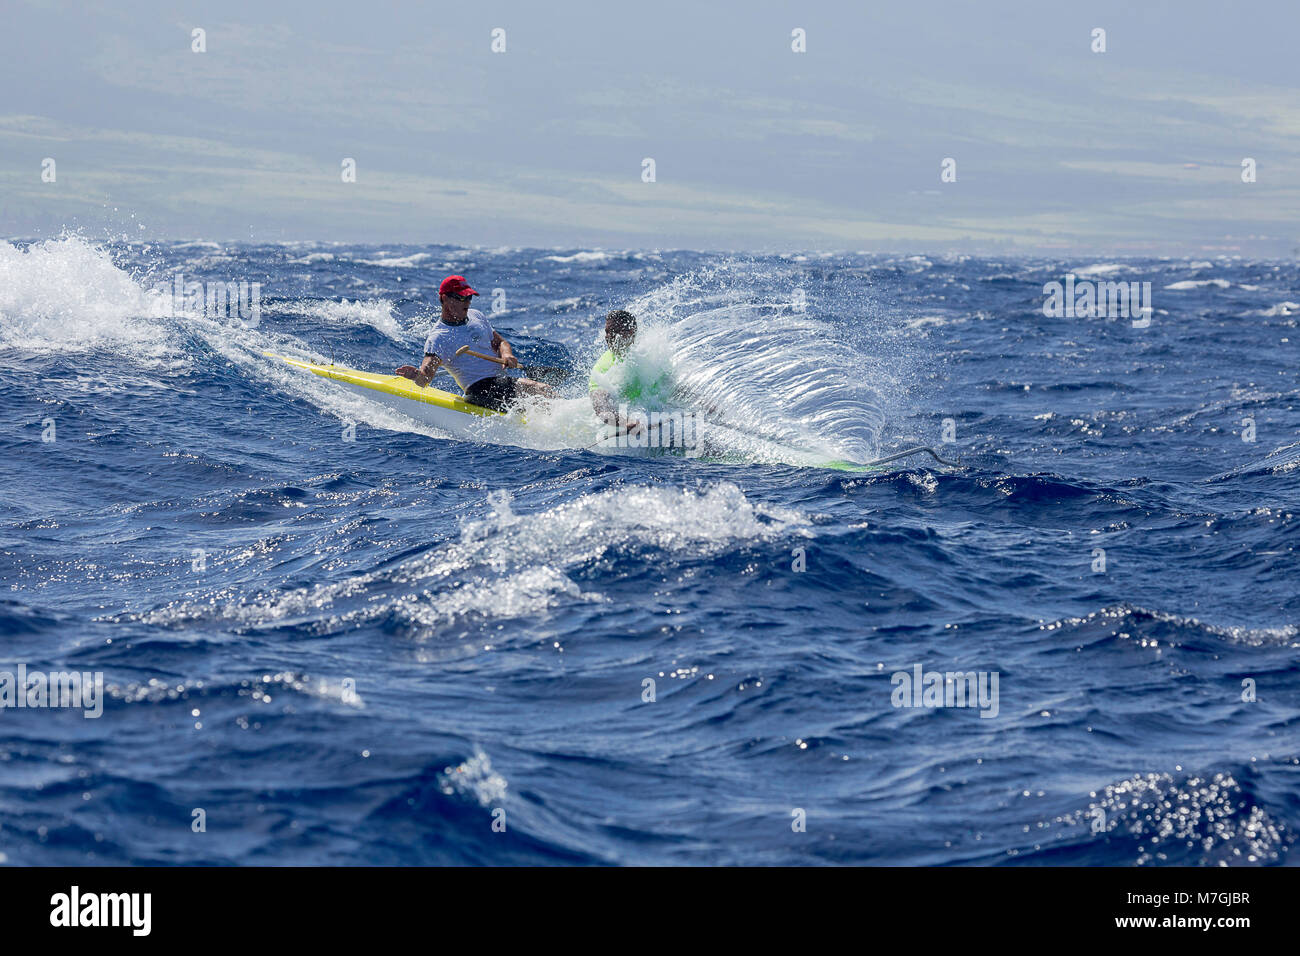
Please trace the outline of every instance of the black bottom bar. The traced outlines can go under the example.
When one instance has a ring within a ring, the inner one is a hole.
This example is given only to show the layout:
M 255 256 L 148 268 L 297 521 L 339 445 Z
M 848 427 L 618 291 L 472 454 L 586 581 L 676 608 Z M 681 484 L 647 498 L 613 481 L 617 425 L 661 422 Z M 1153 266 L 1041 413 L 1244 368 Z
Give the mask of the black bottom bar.
M 963 944 L 1007 934 L 1034 933 L 1033 942 L 1140 936 L 1144 942 L 1195 933 L 1231 944 L 1258 930 L 1278 932 L 1287 926 L 1295 880 L 1285 869 L 1100 869 L 1008 868 L 984 869 L 419 869 L 375 868 L 89 869 L 0 869 L 0 911 L 10 940 L 35 935 L 128 940 L 145 927 L 145 896 L 103 898 L 102 894 L 148 894 L 148 938 L 233 945 L 274 942 L 374 943 L 407 932 L 439 941 L 475 928 L 487 937 L 510 931 L 570 943 L 589 938 L 609 940 L 609 922 L 625 925 L 631 939 L 648 939 L 667 927 L 675 940 L 700 935 L 738 942 L 781 927 L 826 937 L 849 934 L 868 942 L 903 933 L 919 942 Z M 118 926 L 70 925 L 116 919 Z

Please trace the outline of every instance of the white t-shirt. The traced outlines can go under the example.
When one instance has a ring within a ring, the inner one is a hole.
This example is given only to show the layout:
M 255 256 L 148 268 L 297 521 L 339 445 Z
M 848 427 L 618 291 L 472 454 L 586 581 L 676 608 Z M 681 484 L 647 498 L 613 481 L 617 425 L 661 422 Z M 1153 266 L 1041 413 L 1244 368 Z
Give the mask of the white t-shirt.
M 437 357 L 451 374 L 462 391 L 482 379 L 494 377 L 503 371 L 503 366 L 468 354 L 456 356 L 456 351 L 467 344 L 474 351 L 489 355 L 494 354 L 491 344 L 495 332 L 482 313 L 471 308 L 468 312 L 466 323 L 459 325 L 449 325 L 439 317 L 426 340 L 424 351 Z

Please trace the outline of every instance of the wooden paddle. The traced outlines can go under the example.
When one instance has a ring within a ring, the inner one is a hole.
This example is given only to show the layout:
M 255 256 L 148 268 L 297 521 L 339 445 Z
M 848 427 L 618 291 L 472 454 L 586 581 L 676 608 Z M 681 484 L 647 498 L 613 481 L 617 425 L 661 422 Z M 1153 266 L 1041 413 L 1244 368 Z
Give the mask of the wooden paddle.
M 536 366 L 520 366 L 527 375 L 566 377 L 571 373 L 569 369 L 560 367 Z M 455 356 L 466 354 L 505 366 L 507 366 L 506 361 L 496 356 L 473 351 L 469 345 L 460 347 L 456 352 Z

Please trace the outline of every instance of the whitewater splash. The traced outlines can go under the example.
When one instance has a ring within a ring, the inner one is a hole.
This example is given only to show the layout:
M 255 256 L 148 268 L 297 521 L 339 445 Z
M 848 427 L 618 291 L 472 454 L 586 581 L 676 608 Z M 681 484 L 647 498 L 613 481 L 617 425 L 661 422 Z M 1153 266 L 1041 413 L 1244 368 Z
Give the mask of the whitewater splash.
M 144 364 L 171 366 L 178 361 L 178 346 L 162 319 L 168 312 L 160 298 L 144 289 L 136 279 L 114 264 L 107 253 L 77 236 L 35 243 L 24 250 L 0 240 L 0 347 L 38 353 L 82 353 L 101 347 L 127 352 Z
M 820 458 L 865 462 L 877 457 L 887 419 L 888 397 L 904 390 L 898 362 L 872 349 L 873 341 L 854 341 L 796 286 L 787 302 L 773 301 L 770 293 L 753 288 L 754 277 L 737 273 L 730 264 L 679 278 L 636 299 L 628 308 L 642 317 L 648 328 L 639 335 L 636 350 L 648 368 L 667 367 L 695 404 L 734 428 L 737 436 L 751 436 L 750 442 L 738 441 L 737 453 L 771 461 L 774 446 L 796 449 Z M 862 304 L 839 298 L 842 307 L 860 309 Z M 781 276 L 763 277 L 781 284 Z
M 768 301 L 771 295 L 754 285 L 774 278 L 724 266 L 687 274 L 654 288 L 627 304 L 641 319 L 641 331 L 628 362 L 648 381 L 666 373 L 677 385 L 669 405 L 637 406 L 634 413 L 665 412 L 700 415 L 712 422 L 707 456 L 729 461 L 808 465 L 836 459 L 864 462 L 876 457 L 885 423 L 885 396 L 900 387 L 896 370 L 855 345 L 814 309 Z M 185 374 L 213 352 L 256 378 L 305 398 L 345 422 L 443 437 L 447 435 L 363 396 L 344 393 L 326 381 L 283 368 L 263 357 L 262 352 L 286 353 L 317 364 L 335 360 L 319 351 L 331 334 L 306 342 L 275 327 L 277 317 L 299 317 L 333 326 L 367 326 L 414 351 L 434 311 L 403 320 L 392 298 L 337 302 L 309 296 L 266 299 L 261 325 L 176 307 L 167 287 L 152 288 L 153 280 L 173 274 L 156 266 L 147 273 L 131 273 L 117 265 L 110 251 L 72 235 L 22 248 L 0 241 L 0 347 L 38 353 L 83 354 L 100 348 L 114 354 L 116 361 L 100 370 L 133 366 L 154 375 Z M 589 401 L 587 368 L 604 349 L 598 314 L 589 320 L 596 332 L 584 343 L 569 343 L 582 358 L 568 385 L 552 403 L 526 402 L 527 429 L 485 422 L 466 438 L 545 451 L 589 447 L 603 435 Z M 418 267 L 429 254 L 350 260 L 342 252 L 330 252 L 330 259 L 341 271 L 361 265 Z M 361 368 L 388 371 L 384 364 L 357 362 Z M 573 261 L 594 262 L 593 256 L 575 256 Z
M 579 587 L 578 573 L 598 562 L 643 553 L 703 559 L 750 543 L 790 537 L 812 538 L 809 517 L 797 510 L 750 500 L 735 484 L 725 482 L 697 491 L 648 486 L 634 486 L 588 494 L 535 514 L 516 514 L 508 492 L 490 493 L 485 515 L 461 520 L 458 540 L 444 542 L 399 565 L 349 576 L 340 582 L 285 590 L 271 588 L 235 601 L 218 602 L 201 590 L 161 609 L 112 615 L 104 620 L 144 623 L 153 627 L 189 629 L 207 622 L 232 622 L 245 627 L 270 627 L 304 614 L 331 612 L 329 629 L 355 627 L 366 621 L 395 620 L 414 637 L 424 639 L 468 617 L 509 619 L 536 615 L 564 600 L 600 602 L 603 596 Z M 239 558 L 237 553 L 212 556 L 214 571 Z

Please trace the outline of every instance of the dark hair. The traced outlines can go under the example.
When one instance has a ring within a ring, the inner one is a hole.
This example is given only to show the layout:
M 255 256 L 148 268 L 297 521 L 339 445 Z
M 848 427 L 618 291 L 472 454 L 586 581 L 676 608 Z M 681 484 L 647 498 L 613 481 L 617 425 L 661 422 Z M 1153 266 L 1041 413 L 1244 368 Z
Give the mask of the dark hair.
M 607 314 L 605 322 L 605 330 L 607 335 L 611 333 L 620 335 L 635 334 L 638 322 L 633 314 L 625 310 L 614 310 Z

